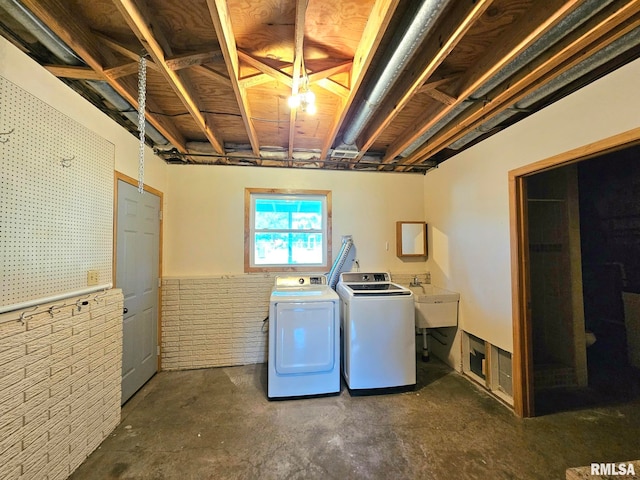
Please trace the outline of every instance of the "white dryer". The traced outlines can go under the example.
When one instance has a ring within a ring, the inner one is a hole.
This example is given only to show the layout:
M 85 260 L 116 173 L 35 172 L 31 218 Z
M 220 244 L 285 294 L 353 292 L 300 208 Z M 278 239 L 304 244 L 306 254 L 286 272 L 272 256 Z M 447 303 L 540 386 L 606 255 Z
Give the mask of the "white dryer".
M 391 282 L 389 273 L 342 273 L 336 288 L 341 300 L 342 371 L 349 390 L 375 393 L 381 389 L 412 389 L 416 383 L 415 320 L 413 293 L 407 288 Z
M 268 360 L 268 399 L 340 393 L 339 298 L 335 291 L 328 286 L 325 275 L 315 276 L 287 276 L 277 277 L 270 298 Z

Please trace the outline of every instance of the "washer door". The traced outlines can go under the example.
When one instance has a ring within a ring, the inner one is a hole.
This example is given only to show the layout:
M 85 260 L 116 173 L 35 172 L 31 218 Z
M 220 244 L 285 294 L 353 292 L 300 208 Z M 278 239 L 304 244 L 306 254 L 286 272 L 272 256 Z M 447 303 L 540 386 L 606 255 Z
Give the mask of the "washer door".
M 276 304 L 276 323 L 275 368 L 277 373 L 282 375 L 325 372 L 333 369 L 335 362 L 335 318 L 334 314 L 335 302 L 329 302 L 291 303 L 287 302 Z

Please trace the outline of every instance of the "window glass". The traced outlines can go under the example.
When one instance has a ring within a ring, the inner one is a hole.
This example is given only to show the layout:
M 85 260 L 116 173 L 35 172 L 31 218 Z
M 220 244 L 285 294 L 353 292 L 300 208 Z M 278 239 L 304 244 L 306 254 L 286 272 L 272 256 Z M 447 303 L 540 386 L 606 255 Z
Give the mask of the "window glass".
M 247 189 L 248 212 L 249 218 L 244 220 L 248 230 L 245 234 L 245 271 L 259 271 L 278 270 L 285 266 L 287 270 L 303 270 L 314 269 L 318 271 L 328 268 L 328 250 L 330 226 L 330 192 L 305 191 L 281 193 L 272 191 L 266 192 L 256 189 Z

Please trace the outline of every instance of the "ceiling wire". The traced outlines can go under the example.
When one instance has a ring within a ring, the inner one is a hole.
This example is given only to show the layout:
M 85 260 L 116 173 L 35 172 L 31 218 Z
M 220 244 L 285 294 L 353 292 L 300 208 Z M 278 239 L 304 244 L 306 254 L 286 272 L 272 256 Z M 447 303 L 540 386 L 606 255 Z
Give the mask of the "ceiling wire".
M 204 158 L 208 158 L 217 160 L 238 161 L 250 162 L 254 163 L 267 161 L 272 162 L 281 163 L 285 165 L 289 162 L 293 164 L 310 164 L 319 163 L 343 166 L 352 165 L 360 167 L 379 167 L 382 163 L 375 161 L 367 161 L 363 159 L 358 162 L 315 158 L 306 159 L 292 158 L 263 158 L 246 155 L 225 155 L 209 153 L 192 153 L 182 154 L 176 150 L 164 151 L 156 150 L 155 153 L 166 161 L 171 160 L 179 159 L 186 163 L 187 157 Z M 423 173 L 437 166 L 432 162 L 424 164 L 416 164 L 411 166 L 419 173 Z M 402 165 L 393 163 L 383 165 L 392 169 Z M 209 163 L 212 165 L 217 165 L 217 163 Z M 406 174 L 412 172 L 402 172 Z M 268 166 L 263 163 L 262 166 Z M 393 170 L 388 171 L 393 173 Z

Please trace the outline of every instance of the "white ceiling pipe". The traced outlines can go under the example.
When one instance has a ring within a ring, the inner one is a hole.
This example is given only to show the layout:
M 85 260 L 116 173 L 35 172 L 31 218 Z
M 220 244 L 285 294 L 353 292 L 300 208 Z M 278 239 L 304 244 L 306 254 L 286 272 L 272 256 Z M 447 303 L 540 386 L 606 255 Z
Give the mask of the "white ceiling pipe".
M 27 9 L 17 0 L 0 0 L 0 6 L 33 35 L 36 39 L 65 64 L 77 66 L 85 64 L 62 40 Z M 90 86 L 116 107 L 118 111 L 138 126 L 137 111 L 106 82 L 96 81 L 86 81 Z M 157 145 L 166 145 L 170 143 L 160 132 L 147 122 L 145 129 L 146 135 Z
M 355 145 L 356 139 L 391 88 L 400 76 L 404 68 L 409 62 L 448 4 L 451 0 L 424 0 L 415 15 L 413 15 L 406 30 L 396 35 L 393 41 L 394 47 L 388 61 L 383 61 L 372 77 L 378 79 L 371 89 L 362 105 L 353 116 L 352 121 L 343 133 L 342 144 L 339 148 L 343 148 Z
M 551 95 L 560 89 L 577 80 L 583 75 L 592 71 L 621 54 L 640 44 L 640 26 L 620 38 L 582 62 L 564 72 L 537 90 L 526 96 L 516 103 L 513 107 L 502 112 L 481 125 L 448 147 L 456 150 L 460 149 L 470 142 L 504 122 L 521 111 L 525 111 L 539 101 Z
M 473 93 L 471 99 L 482 99 L 492 90 L 508 78 L 535 59 L 553 45 L 573 31 L 603 9 L 610 4 L 614 0 L 587 0 L 576 8 L 546 32 L 519 55 Z
M 496 87 L 531 62 L 550 47 L 555 44 L 588 20 L 614 0 L 586 0 L 538 39 L 481 86 L 469 97 L 472 102 L 460 103 L 446 115 L 408 146 L 399 156 L 406 157 L 410 155 L 458 115 L 468 108 L 473 102 L 486 98 L 487 94 Z
M 123 115 L 138 127 L 138 115 L 137 110 L 106 82 L 102 81 L 95 81 L 92 80 L 85 82 L 90 86 L 100 95 L 114 106 L 118 112 Z M 155 145 L 166 146 L 170 142 L 152 125 L 146 122 L 145 127 L 145 135 L 151 139 Z
M 41 43 L 52 53 L 66 64 L 75 66 L 84 65 L 84 62 L 55 34 L 17 0 L 0 0 L 0 6 L 10 15 L 25 28 Z

